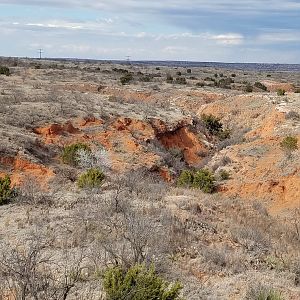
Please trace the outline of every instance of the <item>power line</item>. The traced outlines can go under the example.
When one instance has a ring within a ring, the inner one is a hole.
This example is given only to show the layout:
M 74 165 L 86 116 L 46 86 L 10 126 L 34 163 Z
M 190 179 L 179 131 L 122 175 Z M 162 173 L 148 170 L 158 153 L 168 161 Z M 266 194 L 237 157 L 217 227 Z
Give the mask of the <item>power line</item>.
M 43 49 L 38 49 L 39 53 L 39 59 L 42 59 L 42 54 L 44 53 Z

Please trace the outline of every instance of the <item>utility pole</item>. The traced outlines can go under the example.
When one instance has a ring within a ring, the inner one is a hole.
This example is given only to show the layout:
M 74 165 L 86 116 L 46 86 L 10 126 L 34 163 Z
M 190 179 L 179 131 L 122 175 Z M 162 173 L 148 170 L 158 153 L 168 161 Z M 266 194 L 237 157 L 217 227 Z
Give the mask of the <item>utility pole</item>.
M 42 59 L 42 53 L 44 52 L 43 49 L 38 49 L 39 53 L 39 59 Z
M 130 64 L 130 60 L 131 56 L 126 56 L 126 60 L 128 64 Z

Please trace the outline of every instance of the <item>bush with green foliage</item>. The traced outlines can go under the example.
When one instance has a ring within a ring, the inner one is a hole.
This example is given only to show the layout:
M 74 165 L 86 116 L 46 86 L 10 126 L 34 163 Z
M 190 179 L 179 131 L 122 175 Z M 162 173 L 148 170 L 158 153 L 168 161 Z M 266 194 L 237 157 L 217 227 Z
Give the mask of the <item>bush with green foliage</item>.
M 12 199 L 14 195 L 14 191 L 11 187 L 11 181 L 9 176 L 5 176 L 4 178 L 0 178 L 0 205 L 3 205 L 9 203 L 11 199 Z
M 277 95 L 280 96 L 284 96 L 286 92 L 284 89 L 278 89 L 277 91 Z
M 77 166 L 78 164 L 78 159 L 77 155 L 79 150 L 91 151 L 89 147 L 85 144 L 81 143 L 77 143 L 69 145 L 65 147 L 64 148 L 61 157 L 63 162 L 66 164 L 72 165 L 73 166 Z
M 187 70 L 188 75 L 189 74 L 193 73 L 192 72 L 192 71 L 189 67 Z
M 289 157 L 291 157 L 292 153 L 298 149 L 298 141 L 297 137 L 292 136 L 288 136 L 284 138 L 280 144 L 280 145 L 283 150 L 287 155 Z
M 133 75 L 129 73 L 126 74 L 120 78 L 120 80 L 122 84 L 123 85 L 124 85 L 131 82 L 133 79 Z
M 188 170 L 183 170 L 180 174 L 177 180 L 177 185 L 183 187 L 191 187 L 193 183 L 194 177 L 194 175 L 192 171 Z
M 208 115 L 204 114 L 201 117 L 202 121 L 203 121 L 205 126 L 208 130 L 210 134 L 215 135 L 219 134 L 223 129 L 223 125 L 220 121 L 220 119 L 216 117 L 211 114 Z
M 214 176 L 210 171 L 206 169 L 201 169 L 203 170 L 198 170 L 198 171 L 194 173 L 193 184 L 191 185 L 195 188 L 198 188 L 202 190 L 203 192 L 208 193 L 213 193 L 215 189 L 215 180 Z
M 158 275 L 153 267 L 147 268 L 142 265 L 136 265 L 126 270 L 120 267 L 108 268 L 105 272 L 103 278 L 103 286 L 106 293 L 106 299 L 109 300 L 171 300 L 179 300 L 183 298 L 178 297 L 183 286 L 178 282 L 171 284 Z
M 263 84 L 260 82 L 255 82 L 254 85 L 255 87 L 260 89 L 264 91 L 267 91 L 267 87 Z
M 218 137 L 221 141 L 230 138 L 231 134 L 231 130 L 227 128 L 225 129 L 223 129 L 223 125 L 220 121 L 220 119 L 210 114 L 209 115 L 203 114 L 201 117 L 202 121 L 203 121 L 205 126 L 209 132 L 211 134 Z
M 191 187 L 201 189 L 203 192 L 208 193 L 213 193 L 215 189 L 215 179 L 214 175 L 208 170 L 206 169 L 202 169 L 195 172 L 194 172 L 187 170 L 183 170 L 178 178 L 177 183 L 178 186 L 185 187 Z
M 0 75 L 4 75 L 9 76 L 10 74 L 10 69 L 8 67 L 4 66 L 0 66 Z
M 105 178 L 105 176 L 103 172 L 99 169 L 95 168 L 92 168 L 88 170 L 80 175 L 77 181 L 77 184 L 79 188 L 83 188 L 87 189 L 91 188 L 97 188 L 101 186 Z

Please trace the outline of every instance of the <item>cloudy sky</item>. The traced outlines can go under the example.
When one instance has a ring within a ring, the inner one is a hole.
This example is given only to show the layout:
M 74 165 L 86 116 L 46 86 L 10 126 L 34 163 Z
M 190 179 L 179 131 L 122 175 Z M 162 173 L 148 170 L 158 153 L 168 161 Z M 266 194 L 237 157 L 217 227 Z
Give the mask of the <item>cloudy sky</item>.
M 37 48 L 43 48 L 47 57 L 69 57 L 107 59 L 123 59 L 129 54 L 132 60 L 182 60 L 205 61 L 244 62 L 300 63 L 300 0 L 154 0 L 0 0 L 0 56 L 20 56 L 37 57 Z

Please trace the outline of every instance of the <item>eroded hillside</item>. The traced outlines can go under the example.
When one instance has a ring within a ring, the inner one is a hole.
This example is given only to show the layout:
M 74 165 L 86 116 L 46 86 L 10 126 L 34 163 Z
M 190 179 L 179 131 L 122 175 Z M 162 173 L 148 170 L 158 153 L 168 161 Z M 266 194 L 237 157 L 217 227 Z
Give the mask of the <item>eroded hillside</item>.
M 269 73 L 195 68 L 188 72 L 183 68 L 164 67 L 23 60 L 2 60 L 10 68 L 11 76 L 0 75 L 0 177 L 10 175 L 11 185 L 17 191 L 13 201 L 0 207 L 1 222 L 0 226 L 2 257 L 14 261 L 4 250 L 15 249 L 33 239 L 47 241 L 46 254 L 61 262 L 65 249 L 71 262 L 82 265 L 83 272 L 74 282 L 67 299 L 98 299 L 102 293 L 100 276 L 96 276 L 105 265 L 117 261 L 121 264 L 155 261 L 159 271 L 171 280 L 180 279 L 184 285 L 183 294 L 187 299 L 255 299 L 249 294 L 259 291 L 257 281 L 280 292 L 288 299 L 299 299 L 299 266 L 300 152 L 297 148 L 289 151 L 283 148 L 282 143 L 287 136 L 300 140 L 300 74 Z M 196 172 L 205 169 L 214 176 L 214 191 L 211 195 L 194 188 L 177 187 L 178 178 L 183 171 Z M 77 180 L 86 169 L 88 159 L 96 160 L 105 158 L 102 168 L 106 178 L 98 189 L 79 189 Z M 73 145 L 85 145 L 89 151 L 82 154 L 86 164 L 67 165 L 62 154 L 65 148 Z M 223 126 L 216 130 L 210 126 L 203 116 L 211 116 Z M 12 295 L 18 288 L 10 290 L 3 284 L 2 289 L 9 299 L 21 299 Z M 142 238 L 138 257 L 134 243 L 136 235 Z M 77 258 L 84 252 L 90 254 L 79 262 Z M 62 282 L 55 283 L 55 289 L 63 288 Z M 48 293 L 39 299 L 51 299 Z M 2 271 L 5 281 L 9 275 Z

